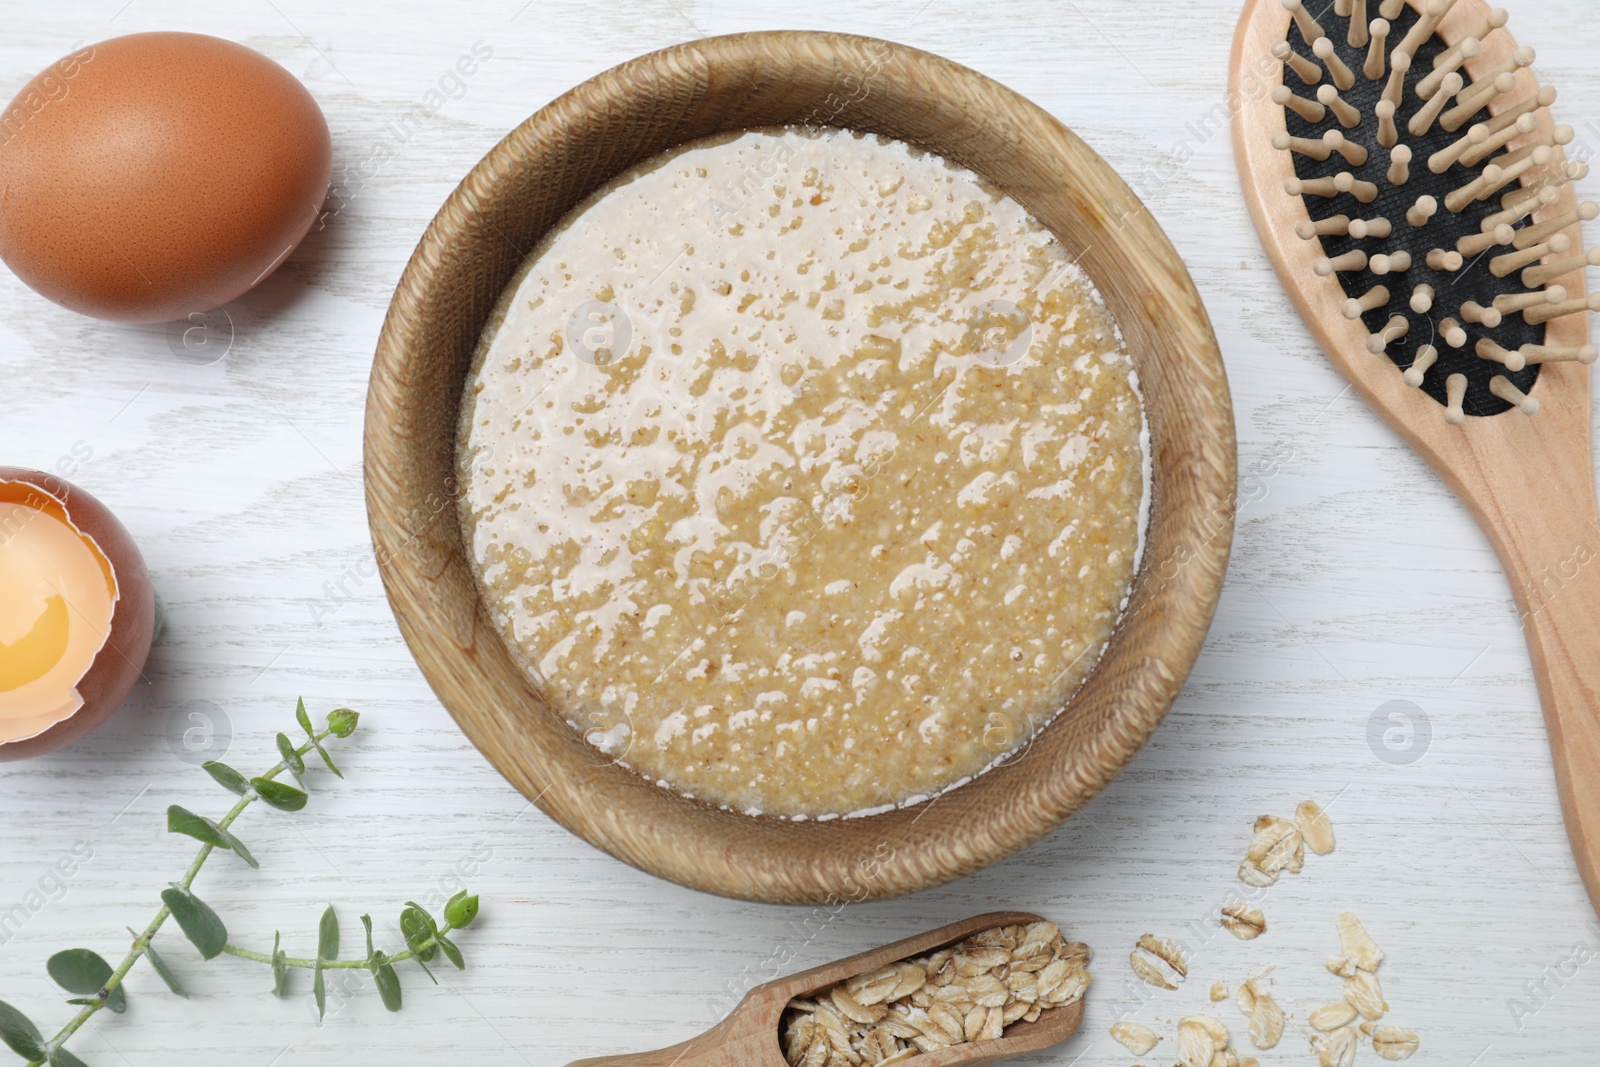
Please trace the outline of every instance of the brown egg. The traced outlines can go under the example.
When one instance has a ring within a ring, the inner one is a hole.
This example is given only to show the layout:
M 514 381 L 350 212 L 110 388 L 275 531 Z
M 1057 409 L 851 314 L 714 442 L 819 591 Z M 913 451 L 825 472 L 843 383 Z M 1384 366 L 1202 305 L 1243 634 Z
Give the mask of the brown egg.
M 318 216 L 331 176 L 331 142 L 324 116 L 307 90 L 281 66 L 247 47 L 214 37 L 178 31 L 127 35 L 80 49 L 56 62 L 28 83 L 0 116 L 0 255 L 29 287 L 65 307 L 94 317 L 131 322 L 160 322 L 207 310 L 247 292 L 289 256 Z
M 143 670 L 155 632 L 155 600 L 148 573 L 136 544 L 111 512 L 86 492 L 51 474 L 0 466 L 0 640 L 0 761 L 23 759 L 50 752 L 84 738 L 122 704 Z

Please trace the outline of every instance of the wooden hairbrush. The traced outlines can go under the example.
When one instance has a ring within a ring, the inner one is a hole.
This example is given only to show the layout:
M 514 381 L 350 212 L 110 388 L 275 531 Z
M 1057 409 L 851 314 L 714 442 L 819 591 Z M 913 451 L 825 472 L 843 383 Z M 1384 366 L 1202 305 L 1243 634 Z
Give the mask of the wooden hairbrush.
M 981 915 L 760 986 L 751 990 L 729 1016 L 709 1031 L 679 1045 L 653 1052 L 579 1060 L 568 1067 L 789 1067 L 780 1040 L 780 1025 L 789 1004 L 890 964 L 926 954 L 955 944 L 974 934 L 999 927 L 1040 922 L 1040 917 L 1028 913 L 1002 912 Z M 1082 999 L 1046 1010 L 1033 1022 L 1012 1023 L 998 1039 L 961 1043 L 903 1058 L 922 1067 L 989 1064 L 1050 1047 L 1072 1035 L 1081 1024 L 1084 1006 Z
M 1494 546 L 1514 589 L 1544 709 L 1568 834 L 1591 901 L 1600 907 L 1600 531 L 1591 454 L 1589 313 L 1600 306 L 1587 292 L 1584 266 L 1600 264 L 1600 249 L 1583 249 L 1581 222 L 1596 219 L 1596 204 L 1577 204 L 1572 187 L 1588 168 L 1563 157 L 1574 133 L 1549 115 L 1557 92 L 1539 85 L 1532 71 L 1533 51 L 1518 45 L 1506 28 L 1506 13 L 1475 0 L 1351 0 L 1333 0 L 1331 9 L 1313 15 L 1300 0 L 1247 0 L 1232 55 L 1235 147 L 1244 193 L 1266 251 L 1299 312 L 1339 371 L 1462 499 Z

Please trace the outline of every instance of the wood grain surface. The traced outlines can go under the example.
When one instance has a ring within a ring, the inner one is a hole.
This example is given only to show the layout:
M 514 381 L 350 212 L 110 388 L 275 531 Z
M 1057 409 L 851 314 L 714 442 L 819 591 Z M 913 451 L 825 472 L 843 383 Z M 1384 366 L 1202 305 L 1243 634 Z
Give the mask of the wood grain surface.
M 143 967 L 132 974 L 128 1015 L 97 1020 L 72 1046 L 93 1065 L 544 1064 L 673 1044 L 704 1030 L 758 983 L 985 910 L 1013 907 L 1046 915 L 1099 950 L 1083 1028 L 1066 1044 L 1017 1063 L 1126 1067 L 1136 1060 L 1105 1032 L 1118 1017 L 1143 1020 L 1167 1038 L 1147 1063 L 1172 1062 L 1177 1017 L 1205 1008 L 1211 978 L 1236 982 L 1270 964 L 1291 1026 L 1263 1065 L 1311 1063 L 1298 1024 L 1339 990 L 1320 964 L 1337 947 L 1333 916 L 1354 909 L 1389 953 L 1381 973 L 1393 1020 L 1422 1034 L 1414 1064 L 1584 1064 L 1596 1058 L 1600 938 L 1564 833 L 1546 732 L 1516 604 L 1490 542 L 1429 468 L 1349 389 L 1299 318 L 1262 253 L 1240 193 L 1228 132 L 1227 69 L 1239 4 L 1129 0 L 776 4 L 670 1 L 337 5 L 251 0 L 232 6 L 111 0 L 68 7 L 7 6 L 0 44 L 0 96 L 82 40 L 160 27 L 222 34 L 265 51 L 306 81 L 330 119 L 342 194 L 326 223 L 260 290 L 231 307 L 233 346 L 209 366 L 165 331 L 101 325 L 52 307 L 0 271 L 0 463 L 61 469 L 109 504 L 140 541 L 169 615 L 142 693 L 89 740 L 44 760 L 0 767 L 0 912 L 32 902 L 0 947 L 0 997 L 49 1022 L 68 1017 L 42 962 L 68 945 L 118 953 L 192 852 L 163 831 L 168 803 L 219 814 L 227 797 L 177 755 L 205 736 L 193 714 L 227 715 L 229 763 L 263 769 L 300 693 L 319 711 L 347 703 L 365 712 L 363 731 L 341 750 L 347 781 L 313 775 L 314 804 L 298 818 L 254 810 L 238 827 L 263 870 L 214 860 L 197 883 L 241 943 L 311 949 L 322 905 L 334 901 L 349 927 L 368 910 L 390 944 L 402 901 L 440 899 L 464 879 L 485 897 L 481 925 L 460 938 L 470 970 L 441 972 L 439 990 L 407 971 L 405 1012 L 386 1016 L 367 982 L 334 988 L 327 1023 L 316 1026 L 305 980 L 279 1003 L 262 968 L 231 958 L 205 964 L 178 939 L 160 941 L 197 996 L 179 1002 Z M 877 35 L 939 53 L 1003 81 L 1059 117 L 1128 179 L 1187 260 L 1219 334 L 1239 419 L 1241 498 L 1233 563 L 1206 649 L 1166 722 L 1120 777 L 1063 829 L 998 867 L 903 901 L 813 909 L 734 903 L 662 883 L 586 846 L 535 810 L 482 759 L 434 698 L 401 639 L 380 587 L 366 529 L 360 474 L 363 405 L 374 344 L 393 288 L 423 229 L 460 177 L 514 126 L 572 85 L 634 55 L 699 36 L 784 26 Z M 1258 813 L 1287 814 L 1308 794 L 1329 803 L 1340 846 L 1263 894 L 1269 932 L 1242 944 L 1214 924 Z M 1538 77 L 1561 88 L 1558 116 L 1579 130 L 1572 152 L 1600 152 L 1599 27 L 1578 0 L 1508 0 L 1518 39 L 1539 49 Z M 1185 938 L 1194 976 L 1176 993 L 1134 982 L 1126 954 L 1146 930 Z M 1244 1020 L 1230 1002 L 1214 1009 L 1243 1044 Z

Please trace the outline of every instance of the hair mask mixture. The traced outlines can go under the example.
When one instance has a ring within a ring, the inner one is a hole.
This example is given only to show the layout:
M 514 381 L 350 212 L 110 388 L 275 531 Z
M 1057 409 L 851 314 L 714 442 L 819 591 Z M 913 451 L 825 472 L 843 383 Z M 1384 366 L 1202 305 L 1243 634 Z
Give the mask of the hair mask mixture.
M 955 785 L 1014 752 L 1057 713 L 1098 660 L 1128 592 L 1140 543 L 1147 456 L 1136 376 L 1114 324 L 1090 281 L 1020 205 L 956 166 L 895 141 L 832 130 L 755 131 L 694 143 L 633 170 L 581 205 L 533 253 L 485 332 L 470 376 L 459 450 L 463 516 L 486 603 L 509 646 L 554 706 L 600 751 L 666 787 L 737 811 L 824 818 L 913 802 Z

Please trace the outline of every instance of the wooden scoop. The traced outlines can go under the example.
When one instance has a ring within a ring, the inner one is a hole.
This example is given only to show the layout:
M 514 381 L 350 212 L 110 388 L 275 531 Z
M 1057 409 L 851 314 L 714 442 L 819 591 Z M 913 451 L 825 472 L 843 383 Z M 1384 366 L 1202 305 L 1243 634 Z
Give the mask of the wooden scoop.
M 974 934 L 994 927 L 1043 921 L 1037 915 L 1018 912 L 995 912 L 981 915 L 753 988 L 727 1018 L 705 1033 L 686 1042 L 653 1052 L 584 1059 L 567 1067 L 788 1067 L 780 1045 L 779 1025 L 787 1004 L 893 962 L 927 954 L 954 944 Z M 996 1040 L 966 1043 L 914 1056 L 907 1062 L 922 1067 L 942 1067 L 954 1064 L 988 1064 L 1055 1045 L 1070 1036 L 1081 1024 L 1084 1002 L 1080 1001 L 1045 1010 L 1034 1023 L 1015 1022 Z

